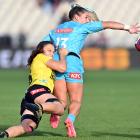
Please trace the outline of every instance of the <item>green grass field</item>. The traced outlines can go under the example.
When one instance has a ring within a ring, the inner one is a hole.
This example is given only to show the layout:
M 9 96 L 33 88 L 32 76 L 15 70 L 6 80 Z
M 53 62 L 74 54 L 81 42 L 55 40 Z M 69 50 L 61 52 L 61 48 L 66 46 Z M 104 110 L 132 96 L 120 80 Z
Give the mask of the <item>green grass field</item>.
M 75 123 L 76 128 L 78 136 L 75 140 L 135 140 L 140 139 L 140 70 L 132 70 L 130 71 L 87 71 L 85 74 L 85 86 L 83 106 L 82 105 L 81 113 L 78 117 Z M 26 70 L 0 70 L 0 130 L 3 130 L 9 126 L 18 124 L 20 119 L 19 112 L 19 107 L 21 99 L 24 95 L 25 90 L 28 85 L 27 79 L 28 75 Z M 52 129 L 49 124 L 49 115 L 44 115 L 39 127 L 33 134 L 26 135 L 16 138 L 18 140 L 27 140 L 25 139 L 34 140 L 67 140 L 65 129 L 63 122 L 66 117 L 67 110 L 62 118 L 61 123 L 58 129 Z

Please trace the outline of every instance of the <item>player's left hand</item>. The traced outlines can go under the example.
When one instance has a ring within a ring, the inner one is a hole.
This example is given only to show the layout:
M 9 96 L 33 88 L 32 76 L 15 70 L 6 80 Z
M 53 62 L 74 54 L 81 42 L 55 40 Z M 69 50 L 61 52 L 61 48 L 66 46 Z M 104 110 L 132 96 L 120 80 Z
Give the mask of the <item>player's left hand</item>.
M 130 26 L 129 33 L 132 34 L 138 34 L 140 31 L 140 26 L 137 22 L 136 24 Z
M 60 48 L 59 50 L 59 54 L 62 56 L 66 56 L 68 54 L 68 50 L 65 48 Z

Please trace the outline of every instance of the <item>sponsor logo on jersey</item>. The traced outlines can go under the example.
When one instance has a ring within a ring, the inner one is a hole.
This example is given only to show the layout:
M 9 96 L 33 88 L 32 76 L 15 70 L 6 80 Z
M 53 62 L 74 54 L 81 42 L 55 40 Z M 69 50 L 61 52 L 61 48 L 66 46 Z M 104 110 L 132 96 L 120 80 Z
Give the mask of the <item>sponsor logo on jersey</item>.
M 70 73 L 69 76 L 69 78 L 76 79 L 81 79 L 81 77 L 80 73 Z
M 73 31 L 73 29 L 71 28 L 64 28 L 62 29 L 56 29 L 56 33 L 69 33 Z
M 37 93 L 47 91 L 43 88 L 38 88 L 40 89 L 32 90 L 31 93 L 33 95 Z

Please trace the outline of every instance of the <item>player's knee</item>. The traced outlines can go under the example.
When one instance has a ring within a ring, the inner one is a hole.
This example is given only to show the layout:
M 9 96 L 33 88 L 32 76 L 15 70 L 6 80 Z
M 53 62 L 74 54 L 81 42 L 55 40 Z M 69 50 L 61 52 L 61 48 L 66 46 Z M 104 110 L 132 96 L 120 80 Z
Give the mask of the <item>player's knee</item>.
M 59 102 L 57 103 L 56 104 L 56 112 L 54 113 L 61 115 L 65 114 L 64 113 L 64 109 L 63 105 Z
M 63 106 L 65 111 L 67 108 L 67 101 L 63 100 L 60 100 L 60 102 Z
M 47 100 L 46 101 L 46 102 L 50 102 L 55 104 L 55 109 L 54 113 L 59 115 L 63 115 L 64 113 L 64 108 L 62 103 L 56 98 L 51 98 Z

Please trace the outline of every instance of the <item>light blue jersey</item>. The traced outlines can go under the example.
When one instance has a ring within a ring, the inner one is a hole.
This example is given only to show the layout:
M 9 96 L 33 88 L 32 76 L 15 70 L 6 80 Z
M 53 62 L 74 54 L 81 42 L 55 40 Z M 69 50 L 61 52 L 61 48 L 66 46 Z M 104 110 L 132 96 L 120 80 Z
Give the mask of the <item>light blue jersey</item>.
M 80 57 L 80 53 L 83 47 L 84 47 L 84 43 L 87 36 L 89 34 L 103 30 L 102 22 L 100 21 L 89 22 L 84 24 L 79 23 L 79 22 L 70 21 L 59 25 L 56 29 L 51 31 L 48 35 L 44 37 L 43 41 L 51 41 L 54 43 L 55 47 L 56 50 L 62 47 L 67 48 L 67 50 L 70 52 L 74 52 L 71 54 L 77 54 L 75 55 L 68 55 L 66 59 L 67 63 L 67 69 L 65 73 L 67 76 L 64 77 L 76 77 L 72 79 L 77 79 L 76 81 L 80 79 L 82 79 L 82 73 L 84 73 L 83 63 Z M 56 60 L 59 60 L 59 56 L 57 52 L 57 50 L 54 56 L 55 61 Z M 61 79 L 60 74 L 61 76 L 63 75 L 58 73 L 58 79 Z M 71 80 L 67 80 L 71 82 L 73 81 Z M 80 74 L 80 76 L 76 75 L 79 74 Z M 70 75 L 73 74 L 72 76 Z

